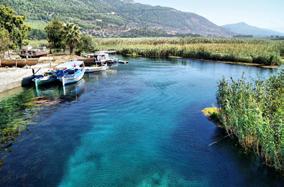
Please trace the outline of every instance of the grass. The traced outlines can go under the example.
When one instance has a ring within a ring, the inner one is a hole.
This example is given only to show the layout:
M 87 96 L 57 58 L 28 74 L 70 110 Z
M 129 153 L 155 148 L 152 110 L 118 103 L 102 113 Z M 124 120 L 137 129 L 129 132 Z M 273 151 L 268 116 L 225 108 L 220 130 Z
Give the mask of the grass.
M 44 29 L 47 25 L 47 22 L 35 20 L 29 20 L 25 23 L 30 27 L 32 28 L 30 29 L 44 30 Z
M 192 37 L 187 37 L 185 38 L 113 38 L 105 39 L 101 38 L 95 39 L 96 47 L 99 50 L 104 50 L 109 49 L 114 50 L 123 55 L 136 57 L 139 56 L 155 58 L 168 58 L 172 56 L 179 57 L 200 59 L 211 60 L 237 62 L 256 64 L 260 64 L 266 66 L 280 65 L 283 63 L 280 56 L 284 48 L 284 41 L 261 40 L 245 39 L 234 39 L 214 38 Z
M 48 41 L 46 40 L 28 40 L 28 44 L 34 47 L 47 46 L 48 46 Z
M 262 158 L 265 164 L 274 168 L 277 170 L 284 171 L 284 69 L 277 75 L 273 76 L 267 80 L 257 80 L 254 82 L 246 82 L 245 78 L 238 80 L 224 80 L 220 81 L 217 94 L 217 98 L 220 109 L 218 113 L 218 117 L 221 127 L 223 127 L 230 136 L 236 137 L 243 148 L 247 150 L 252 150 L 261 158 Z M 207 113 L 212 114 L 211 109 Z

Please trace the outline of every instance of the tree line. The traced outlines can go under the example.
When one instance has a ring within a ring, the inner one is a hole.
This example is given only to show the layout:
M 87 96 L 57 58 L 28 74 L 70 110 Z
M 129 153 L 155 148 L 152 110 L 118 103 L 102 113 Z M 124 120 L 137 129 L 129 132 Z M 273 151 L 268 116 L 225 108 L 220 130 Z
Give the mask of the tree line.
M 64 23 L 58 19 L 54 19 L 49 22 L 45 29 L 45 34 L 41 37 L 47 38 L 49 46 L 51 52 L 56 51 L 64 50 L 68 48 L 71 54 L 75 52 L 79 54 L 84 51 L 86 52 L 93 51 L 94 47 L 91 36 L 81 33 L 81 30 L 79 26 L 73 23 Z M 29 36 L 31 36 L 35 31 L 25 24 L 26 16 L 17 15 L 15 11 L 11 8 L 4 5 L 0 5 L 0 54 L 10 49 L 21 49 L 23 45 L 27 45 Z
M 91 36 L 84 34 L 81 33 L 80 28 L 79 26 L 73 23 L 65 23 L 61 21 L 58 19 L 51 20 L 45 28 L 49 45 L 50 51 L 52 54 L 52 50 L 59 51 L 65 51 L 68 47 L 71 55 L 75 52 L 74 51 L 79 54 L 84 51 L 94 51 L 94 47 Z
M 7 51 L 5 50 L 12 49 L 21 48 L 24 43 L 26 38 L 29 30 L 31 28 L 24 24 L 25 18 L 24 16 L 17 15 L 14 10 L 9 7 L 2 5 L 0 5 L 0 52 Z

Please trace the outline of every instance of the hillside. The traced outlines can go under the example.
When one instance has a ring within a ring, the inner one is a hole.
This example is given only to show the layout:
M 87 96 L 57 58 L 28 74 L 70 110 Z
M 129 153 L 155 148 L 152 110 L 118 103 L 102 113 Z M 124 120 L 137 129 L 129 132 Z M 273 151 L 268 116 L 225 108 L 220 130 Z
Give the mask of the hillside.
M 278 35 L 279 36 L 284 36 L 284 33 L 277 32 L 272 30 L 261 28 L 260 28 L 246 24 L 246 23 L 241 22 L 241 23 L 232 24 L 224 25 L 223 27 L 229 31 L 235 33 L 243 35 L 250 35 L 260 37 L 274 36 Z
M 29 20 L 39 22 L 46 22 L 54 17 L 58 17 L 66 21 L 78 23 L 82 28 L 88 32 L 98 35 L 102 34 L 107 35 L 125 35 L 134 31 L 139 33 L 156 32 L 163 34 L 168 34 L 172 35 L 177 34 L 194 34 L 205 35 L 226 36 L 230 35 L 230 32 L 214 24 L 205 18 L 193 13 L 188 13 L 165 7 L 145 5 L 134 2 L 130 0 L 58 0 L 0 0 L 0 3 L 10 6 L 16 10 L 19 14 L 26 15 Z

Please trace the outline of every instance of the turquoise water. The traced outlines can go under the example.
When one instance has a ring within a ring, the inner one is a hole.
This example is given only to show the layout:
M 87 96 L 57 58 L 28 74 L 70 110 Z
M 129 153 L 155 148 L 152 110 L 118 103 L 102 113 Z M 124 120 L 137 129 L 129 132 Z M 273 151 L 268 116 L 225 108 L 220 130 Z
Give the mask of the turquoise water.
M 5 153 L 4 165 L 0 171 L 0 186 L 58 186 L 63 187 L 94 186 L 98 187 L 111 186 L 246 186 L 282 186 L 283 178 L 269 169 L 262 166 L 251 153 L 244 154 L 234 140 L 226 139 L 215 145 L 208 146 L 213 142 L 223 137 L 224 133 L 205 118 L 200 111 L 205 107 L 212 106 L 216 103 L 215 95 L 217 82 L 223 77 L 241 77 L 245 71 L 247 78 L 268 77 L 273 71 L 256 68 L 188 60 L 180 60 L 174 61 L 142 59 L 129 59 L 130 65 L 121 65 L 116 69 L 100 74 L 86 75 L 80 83 L 67 87 L 64 91 L 59 87 L 44 88 L 35 94 L 61 100 L 57 105 L 43 107 L 40 113 L 33 120 L 28 130 L 19 137 L 9 153 Z

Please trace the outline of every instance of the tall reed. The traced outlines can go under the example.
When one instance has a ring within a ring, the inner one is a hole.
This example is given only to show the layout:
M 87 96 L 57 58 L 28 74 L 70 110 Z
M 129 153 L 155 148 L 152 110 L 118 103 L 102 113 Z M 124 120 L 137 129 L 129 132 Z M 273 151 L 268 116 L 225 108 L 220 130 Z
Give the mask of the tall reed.
M 226 61 L 251 63 L 265 65 L 281 65 L 281 58 L 280 54 L 282 51 L 283 41 L 262 40 L 244 39 L 231 39 L 217 38 L 187 37 L 185 38 L 122 38 L 100 39 L 95 39 L 97 49 L 112 49 L 123 55 L 134 56 L 140 56 L 158 58 L 166 58 L 172 56 L 178 56 L 188 58 L 192 58 L 210 60 Z
M 220 110 L 218 116 L 222 127 L 226 130 L 229 135 L 236 136 L 240 144 L 246 149 L 251 149 L 255 151 L 257 155 L 261 157 L 267 165 L 271 166 L 278 170 L 284 170 L 284 69 L 277 75 L 273 76 L 266 81 L 258 80 L 254 82 L 246 82 L 244 78 L 239 80 L 235 80 L 231 79 L 230 81 L 224 79 L 220 81 L 217 94 L 217 99 Z

